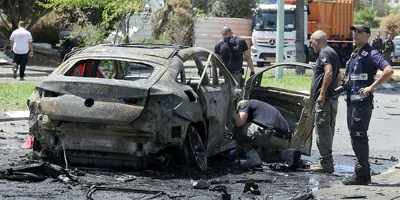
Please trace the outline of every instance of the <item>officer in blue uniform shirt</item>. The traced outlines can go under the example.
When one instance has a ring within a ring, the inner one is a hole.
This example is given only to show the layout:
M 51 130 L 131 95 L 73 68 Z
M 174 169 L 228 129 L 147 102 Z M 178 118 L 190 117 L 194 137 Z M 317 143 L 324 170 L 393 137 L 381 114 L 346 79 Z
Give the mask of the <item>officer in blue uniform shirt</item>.
M 393 73 L 393 69 L 383 56 L 368 43 L 369 38 L 371 35 L 370 28 L 366 25 L 359 25 L 350 29 L 355 33 L 353 35 L 356 48 L 351 57 L 346 64 L 346 72 L 345 76 L 346 82 L 344 85 L 346 96 L 345 98 L 347 103 L 347 122 L 350 133 L 352 147 L 357 159 L 355 166 L 355 174 L 343 180 L 343 184 L 348 185 L 367 185 L 371 182 L 369 159 L 369 148 L 367 132 L 368 130 L 373 108 L 373 90 L 388 80 Z M 382 71 L 382 73 L 377 80 L 374 79 L 378 69 Z

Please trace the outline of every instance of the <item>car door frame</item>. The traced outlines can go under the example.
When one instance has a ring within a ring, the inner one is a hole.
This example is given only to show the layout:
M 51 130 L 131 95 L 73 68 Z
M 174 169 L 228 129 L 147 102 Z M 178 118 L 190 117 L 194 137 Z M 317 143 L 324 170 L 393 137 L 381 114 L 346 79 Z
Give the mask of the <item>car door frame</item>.
M 313 132 L 314 126 L 314 107 L 312 87 L 310 84 L 310 91 L 309 95 L 299 92 L 291 90 L 276 88 L 286 93 L 303 96 L 303 108 L 302 113 L 300 119 L 295 128 L 289 147 L 297 149 L 301 151 L 305 155 L 311 155 L 312 141 Z M 251 92 L 255 86 L 261 87 L 261 80 L 259 76 L 272 69 L 282 66 L 290 66 L 294 67 L 299 66 L 314 70 L 316 64 L 310 64 L 295 62 L 284 62 L 280 63 L 277 63 L 267 68 L 266 68 L 250 77 L 245 83 L 243 91 L 243 95 L 244 99 L 249 99 Z

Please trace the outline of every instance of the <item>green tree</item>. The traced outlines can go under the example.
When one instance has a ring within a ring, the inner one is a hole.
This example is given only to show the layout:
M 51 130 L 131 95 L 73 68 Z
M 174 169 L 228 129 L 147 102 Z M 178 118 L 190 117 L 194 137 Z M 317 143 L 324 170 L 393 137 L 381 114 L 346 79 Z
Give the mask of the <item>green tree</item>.
M 243 0 L 218 0 L 213 3 L 212 8 L 210 15 L 214 17 L 218 17 L 237 18 L 244 18 L 251 19 L 253 15 L 253 13 L 252 9 L 255 8 L 255 1 Z
M 36 24 L 41 17 L 47 14 L 52 10 L 39 6 L 37 2 L 42 3 L 46 0 L 0 0 L 0 9 L 3 10 L 4 16 L 0 15 L 1 19 L 10 33 L 18 27 L 18 21 L 25 21 L 27 26 L 25 28 L 29 29 Z
M 356 11 L 355 19 L 355 23 L 358 24 L 368 24 L 369 26 L 373 25 L 371 24 L 375 16 L 375 12 L 373 12 L 371 8 L 365 8 L 361 10 L 357 12 Z
M 195 18 L 196 14 L 189 0 L 169 0 L 165 6 L 155 15 L 153 17 L 153 38 L 157 40 L 165 38 L 169 43 L 176 44 L 180 44 L 188 46 L 192 45 L 194 33 L 194 28 Z
M 379 17 L 385 17 L 385 16 L 389 15 L 391 7 L 390 9 L 390 7 L 387 2 L 386 2 L 383 0 L 375 0 L 375 3 L 374 8 L 376 12 L 376 16 Z
M 386 18 L 381 21 L 380 27 L 387 30 L 394 35 L 396 35 L 400 33 L 400 13 L 398 12 L 393 12 L 386 17 Z
M 48 0 L 44 3 L 41 3 L 42 6 L 46 8 L 55 8 L 60 11 L 64 9 L 102 9 L 102 20 L 104 24 L 115 19 L 125 15 L 141 13 L 146 3 L 144 0 L 95 0 L 97 1 L 91 0 Z

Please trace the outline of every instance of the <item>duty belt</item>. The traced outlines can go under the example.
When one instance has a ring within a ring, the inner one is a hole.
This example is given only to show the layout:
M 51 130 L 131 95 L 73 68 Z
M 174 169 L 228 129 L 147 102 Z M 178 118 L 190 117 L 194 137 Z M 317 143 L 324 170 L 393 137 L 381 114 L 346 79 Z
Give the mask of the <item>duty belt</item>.
M 229 70 L 230 73 L 235 74 L 233 73 L 237 74 L 235 73 L 241 73 L 241 70 Z
M 268 128 L 258 127 L 258 131 L 259 131 L 268 135 L 269 137 L 274 136 L 281 139 L 286 140 L 290 140 L 292 136 L 291 134 L 286 134 L 288 135 L 282 134 L 271 128 Z

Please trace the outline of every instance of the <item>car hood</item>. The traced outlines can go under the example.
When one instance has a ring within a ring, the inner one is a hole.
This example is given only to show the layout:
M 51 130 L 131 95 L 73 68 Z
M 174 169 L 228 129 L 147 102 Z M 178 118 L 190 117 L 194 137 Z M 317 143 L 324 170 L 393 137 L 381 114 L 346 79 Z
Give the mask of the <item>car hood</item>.
M 53 120 L 92 123 L 115 124 L 126 124 L 138 118 L 143 110 L 151 84 L 142 82 L 133 82 L 121 80 L 116 80 L 93 78 L 82 78 L 58 76 L 54 76 L 44 80 L 38 84 L 37 88 L 40 92 L 40 107 L 44 114 Z

